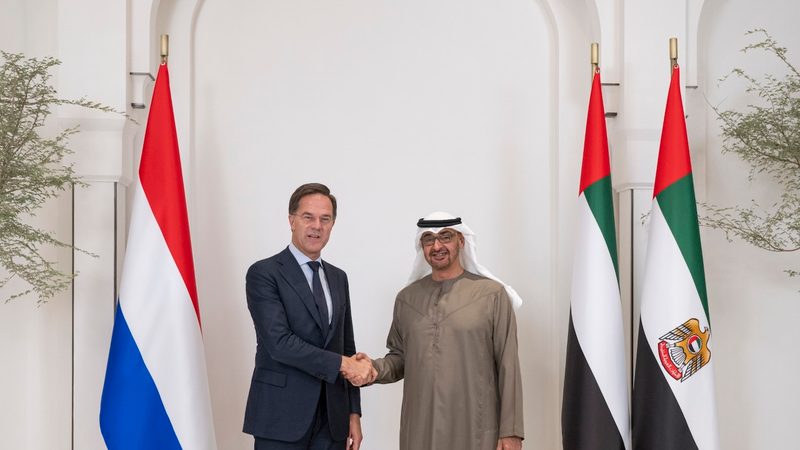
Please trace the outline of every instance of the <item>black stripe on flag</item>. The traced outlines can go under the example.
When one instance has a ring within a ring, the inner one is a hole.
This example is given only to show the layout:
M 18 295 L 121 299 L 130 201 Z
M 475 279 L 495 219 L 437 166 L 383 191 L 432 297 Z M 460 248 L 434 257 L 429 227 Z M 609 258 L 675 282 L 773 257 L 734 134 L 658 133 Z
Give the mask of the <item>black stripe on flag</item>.
M 633 394 L 632 421 L 632 443 L 634 449 L 649 450 L 670 450 L 674 449 L 689 450 L 698 448 L 694 440 L 682 411 L 655 357 L 648 347 L 647 338 L 640 322 Z
M 564 450 L 597 449 L 612 450 L 617 449 L 624 450 L 624 443 L 611 413 L 577 339 L 572 319 L 570 314 L 565 371 L 564 391 L 562 409 L 562 441 Z

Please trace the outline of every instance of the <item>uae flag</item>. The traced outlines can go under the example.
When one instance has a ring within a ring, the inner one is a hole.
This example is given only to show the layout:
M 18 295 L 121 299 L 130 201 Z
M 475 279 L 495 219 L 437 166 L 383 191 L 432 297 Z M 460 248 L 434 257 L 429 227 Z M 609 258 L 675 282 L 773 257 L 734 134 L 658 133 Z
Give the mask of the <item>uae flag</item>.
M 212 450 L 216 449 L 190 237 L 182 174 L 166 64 L 162 62 L 156 80 L 145 134 L 138 179 L 134 192 L 128 239 L 101 403 L 100 426 L 108 450 Z
M 607 139 L 599 70 L 594 76 L 589 104 L 579 193 L 576 250 L 573 272 L 562 413 L 562 442 L 564 450 L 581 449 L 630 449 L 628 394 L 622 317 L 618 281 L 616 237 Z
M 659 450 L 664 449 L 718 449 L 717 418 L 715 405 L 712 334 L 710 325 L 703 262 L 684 113 L 681 100 L 679 69 L 676 64 L 673 69 L 666 107 L 654 186 L 654 196 L 649 222 L 649 235 L 641 300 L 641 310 L 633 396 L 633 443 L 635 449 Z

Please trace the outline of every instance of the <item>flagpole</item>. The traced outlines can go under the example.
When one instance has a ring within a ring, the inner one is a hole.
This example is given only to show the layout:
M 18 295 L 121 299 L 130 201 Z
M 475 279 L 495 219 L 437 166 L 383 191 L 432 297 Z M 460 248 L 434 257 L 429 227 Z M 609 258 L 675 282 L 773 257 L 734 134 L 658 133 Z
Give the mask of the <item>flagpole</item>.
M 599 44 L 595 42 L 590 44 L 590 55 L 591 71 L 592 79 L 599 68 Z
M 169 51 L 169 38 L 168 34 L 161 34 L 160 48 L 161 64 L 166 64 L 167 62 Z
M 670 74 L 678 64 L 677 60 L 678 58 L 678 42 L 677 38 L 673 37 L 669 39 L 670 66 Z

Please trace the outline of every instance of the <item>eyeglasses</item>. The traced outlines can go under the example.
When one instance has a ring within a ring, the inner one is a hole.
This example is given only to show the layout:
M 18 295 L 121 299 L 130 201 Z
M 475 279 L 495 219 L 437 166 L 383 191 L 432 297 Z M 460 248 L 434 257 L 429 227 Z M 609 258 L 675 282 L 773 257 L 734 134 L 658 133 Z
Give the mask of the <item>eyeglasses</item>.
M 424 234 L 421 238 L 421 242 L 422 246 L 427 247 L 432 246 L 435 242 L 438 239 L 441 244 L 448 244 L 456 237 L 456 233 L 451 231 L 443 231 L 437 234 L 432 233 L 428 233 Z
M 305 224 L 311 224 L 317 220 L 317 217 L 313 215 L 308 213 L 301 214 L 303 215 L 292 214 L 293 216 L 298 217 Z M 319 217 L 319 221 L 321 225 L 327 225 L 331 224 L 334 220 L 332 216 L 324 215 Z

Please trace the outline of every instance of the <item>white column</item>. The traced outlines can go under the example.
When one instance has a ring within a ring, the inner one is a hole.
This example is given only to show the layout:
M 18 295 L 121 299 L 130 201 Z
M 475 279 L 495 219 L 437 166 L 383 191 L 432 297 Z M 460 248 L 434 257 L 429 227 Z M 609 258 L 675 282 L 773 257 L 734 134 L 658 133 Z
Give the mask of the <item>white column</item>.
M 599 31 L 600 59 L 602 71 L 602 78 L 605 83 L 618 83 L 623 70 L 623 61 L 622 48 L 621 44 L 623 31 L 622 24 L 622 12 L 624 0 L 597 0 L 594 2 L 597 9 L 597 16 L 599 23 Z
M 622 73 L 618 102 L 618 115 L 609 129 L 613 181 L 619 200 L 620 281 L 625 321 L 629 331 L 627 339 L 634 339 L 628 349 L 633 349 L 638 331 L 639 286 L 646 249 L 646 229 L 642 223 L 642 216 L 650 211 L 652 191 L 660 142 L 667 93 L 670 81 L 669 38 L 678 37 L 678 63 L 685 67 L 690 8 L 686 0 L 661 3 L 626 1 L 623 6 L 621 30 L 622 36 Z M 684 84 L 686 75 L 682 73 Z
M 645 185 L 630 185 L 621 187 L 617 192 L 618 202 L 618 215 L 617 219 L 619 239 L 619 249 L 618 258 L 620 278 L 620 290 L 623 309 L 623 323 L 626 329 L 625 340 L 625 345 L 628 352 L 627 365 L 630 385 L 632 389 L 632 379 L 636 342 L 638 334 L 639 314 L 639 294 L 641 290 L 641 281 L 643 274 L 647 240 L 647 229 L 642 217 L 650 211 L 652 196 L 652 187 Z
M 677 37 L 679 44 L 679 64 L 683 65 L 687 30 L 687 1 L 664 2 L 660 3 L 627 1 L 624 8 L 623 69 L 621 83 L 621 99 L 614 141 L 615 182 L 617 186 L 632 184 L 653 183 L 666 98 L 670 77 L 669 50 L 669 37 Z
M 98 420 L 100 401 L 111 334 L 116 293 L 117 239 L 124 227 L 124 222 L 117 222 L 116 194 L 117 182 L 95 181 L 84 187 L 76 188 L 74 198 L 74 245 L 98 256 L 93 256 L 75 251 L 75 268 L 81 272 L 74 282 L 73 336 L 74 341 L 73 426 L 73 438 L 76 448 L 104 448 Z
M 71 141 L 75 170 L 89 186 L 76 188 L 73 202 L 74 245 L 97 255 L 93 257 L 79 252 L 74 252 L 74 268 L 78 275 L 74 283 L 73 318 L 73 376 L 72 418 L 73 426 L 72 449 L 105 449 L 99 427 L 99 408 L 112 327 L 119 254 L 118 245 L 125 228 L 122 212 L 118 207 L 116 191 L 119 181 L 129 179 L 131 129 L 137 128 L 120 115 L 72 107 L 61 107 L 57 114 L 60 126 L 80 125 L 80 132 Z M 124 112 L 129 108 L 129 79 L 127 33 L 128 17 L 127 2 L 110 2 L 103 0 L 59 0 L 57 22 L 58 57 L 62 62 L 56 78 L 59 95 L 65 98 L 87 98 Z

